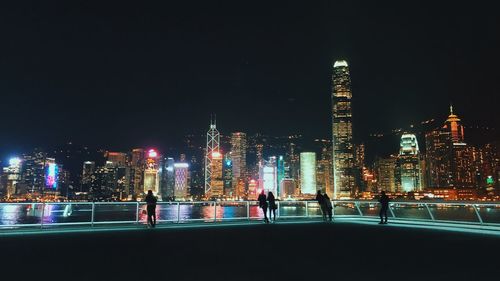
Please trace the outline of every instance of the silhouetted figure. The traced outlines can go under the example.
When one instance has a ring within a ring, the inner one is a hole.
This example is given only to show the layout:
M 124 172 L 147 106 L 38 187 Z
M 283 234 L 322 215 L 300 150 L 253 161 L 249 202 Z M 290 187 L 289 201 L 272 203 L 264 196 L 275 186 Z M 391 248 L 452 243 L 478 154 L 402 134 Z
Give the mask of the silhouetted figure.
M 323 195 L 320 190 L 317 191 L 316 200 L 318 203 L 322 213 L 323 220 L 326 221 L 326 217 L 327 213 L 325 203 L 325 199 Z
M 326 211 L 328 215 L 328 220 L 331 221 L 332 221 L 333 213 L 333 206 L 331 201 L 328 195 L 325 192 L 324 197 L 324 203 Z
M 262 210 L 263 210 L 265 223 L 269 223 L 269 218 L 268 220 L 267 213 L 268 205 L 266 197 L 265 192 L 263 189 L 262 191 L 258 198 L 259 206 Z
M 273 221 L 276 221 L 276 212 L 277 206 L 275 200 L 275 198 L 272 192 L 269 192 L 267 197 L 269 204 L 269 217 L 271 220 L 271 216 Z
M 382 191 L 381 194 L 379 201 L 380 205 L 381 203 L 380 216 L 380 220 L 379 224 L 387 224 L 388 217 L 387 212 L 389 207 L 389 203 L 390 199 L 389 198 L 386 194 L 385 191 Z
M 145 200 L 147 204 L 147 221 L 148 225 L 154 228 L 156 225 L 156 209 L 157 199 L 153 194 L 151 190 L 148 190 L 148 193 L 145 199 Z

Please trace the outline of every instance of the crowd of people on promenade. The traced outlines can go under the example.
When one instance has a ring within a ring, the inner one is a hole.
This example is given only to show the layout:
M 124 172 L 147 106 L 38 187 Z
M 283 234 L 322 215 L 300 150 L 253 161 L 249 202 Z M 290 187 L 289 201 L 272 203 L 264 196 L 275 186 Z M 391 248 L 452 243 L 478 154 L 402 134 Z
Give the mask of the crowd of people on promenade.
M 264 215 L 264 222 L 267 224 L 276 222 L 276 208 L 277 210 L 276 198 L 272 192 L 268 192 L 267 197 L 264 190 L 262 190 L 257 199 L 259 206 L 262 210 Z M 331 200 L 327 194 L 317 190 L 316 199 L 321 211 L 323 220 L 324 221 L 333 222 L 333 205 Z M 147 216 L 147 226 L 153 228 L 156 226 L 156 209 L 157 199 L 150 189 L 145 199 L 147 206 L 145 212 Z M 388 218 L 387 214 L 389 207 L 389 198 L 383 190 L 379 200 L 381 206 L 379 214 L 380 216 L 380 220 L 379 224 L 387 224 Z M 269 216 L 267 215 L 269 210 Z

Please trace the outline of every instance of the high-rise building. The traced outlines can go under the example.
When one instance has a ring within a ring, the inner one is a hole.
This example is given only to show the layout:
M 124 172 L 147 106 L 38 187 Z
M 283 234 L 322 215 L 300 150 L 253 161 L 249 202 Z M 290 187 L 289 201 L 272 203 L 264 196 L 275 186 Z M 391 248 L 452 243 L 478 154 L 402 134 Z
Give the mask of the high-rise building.
M 396 180 L 395 176 L 396 162 L 396 157 L 392 157 L 388 158 L 381 158 L 376 160 L 374 166 L 375 175 L 377 180 L 377 191 L 396 192 Z
M 403 134 L 401 138 L 400 145 L 400 149 L 397 161 L 396 166 L 397 171 L 396 176 L 401 185 L 401 192 L 407 192 L 420 191 L 422 188 L 422 179 L 420 157 L 420 152 L 417 139 L 414 134 Z
M 107 161 L 112 162 L 115 166 L 120 167 L 124 167 L 126 166 L 128 162 L 127 159 L 127 155 L 126 153 L 118 152 L 106 152 L 105 155 Z
M 286 178 L 285 178 L 281 180 L 280 185 L 280 198 L 284 199 L 289 198 L 294 198 L 292 197 L 296 196 L 296 183 L 294 179 Z
M 334 191 L 334 198 L 352 198 L 355 194 L 355 184 L 354 163 L 355 165 L 352 125 L 352 111 L 351 98 L 352 100 L 351 83 L 348 63 L 344 60 L 340 60 L 335 62 L 333 66 L 332 85 L 332 133 L 333 155 Z
M 278 189 L 277 182 L 277 164 L 276 157 L 272 156 L 274 157 L 270 157 L 268 161 L 262 161 L 259 166 L 259 190 L 263 190 L 267 193 L 272 191 L 275 196 L 280 196 L 276 194 Z
M 230 197 L 234 196 L 237 184 L 233 184 L 234 180 L 239 180 L 233 177 L 233 163 L 231 155 L 233 153 L 226 153 L 224 157 L 223 164 L 223 171 L 224 191 L 224 195 Z
M 238 182 L 242 179 L 246 179 L 247 173 L 246 168 L 247 164 L 246 160 L 247 148 L 247 137 L 245 133 L 240 132 L 236 132 L 231 134 L 231 150 L 232 172 L 232 184 L 234 192 L 236 196 L 241 196 L 243 191 L 237 188 Z
M 210 157 L 210 169 L 211 173 L 209 186 L 210 186 L 209 192 L 206 194 L 208 198 L 213 198 L 222 197 L 224 194 L 223 168 L 223 157 L 221 152 L 217 151 L 213 151 Z
M 167 157 L 161 162 L 160 181 L 160 192 L 163 200 L 168 201 L 173 200 L 175 195 L 175 163 L 174 158 Z
M 95 170 L 96 166 L 94 161 L 85 161 L 83 164 L 83 168 L 81 184 L 82 184 L 80 192 L 88 192 L 90 188 L 91 178 Z
M 220 149 L 220 134 L 216 126 L 216 122 L 213 120 L 211 120 L 209 131 L 207 133 L 206 138 L 205 161 L 205 165 L 204 169 L 205 175 L 205 196 L 209 198 L 214 197 L 223 196 L 223 189 L 222 162 L 223 158 Z
M 22 161 L 19 157 L 14 157 L 9 160 L 9 166 L 3 168 L 3 173 L 2 177 L 3 181 L 2 185 L 4 185 L 6 198 L 9 199 L 17 193 L 17 186 L 21 179 L 21 173 Z
M 453 156 L 453 144 L 450 131 L 435 130 L 425 133 L 426 149 L 426 164 L 427 186 L 433 188 L 448 188 L 453 186 L 452 166 Z
M 458 116 L 453 113 L 453 108 L 454 107 L 450 106 L 450 114 L 443 127 L 443 129 L 449 132 L 450 132 L 453 143 L 463 143 L 464 141 L 464 128 L 462 124 L 460 118 L 458 118 Z
M 186 199 L 189 195 L 189 164 L 185 163 L 175 163 L 174 165 L 175 177 L 175 189 L 174 194 L 176 199 Z
M 159 165 L 159 156 L 156 150 L 151 149 L 147 151 L 146 160 L 146 166 L 144 172 L 144 186 L 143 193 L 147 192 L 147 191 L 151 190 L 155 196 L 160 196 L 159 183 L 159 175 L 158 171 Z
M 301 194 L 306 195 L 312 195 L 316 194 L 317 190 L 316 173 L 316 152 L 301 152 L 300 155 L 300 186 Z
M 138 148 L 132 150 L 131 157 L 130 168 L 131 166 L 131 175 L 130 184 L 132 188 L 133 192 L 132 193 L 132 197 L 135 198 L 143 194 L 144 192 L 144 180 L 145 158 L 145 153 L 144 149 Z

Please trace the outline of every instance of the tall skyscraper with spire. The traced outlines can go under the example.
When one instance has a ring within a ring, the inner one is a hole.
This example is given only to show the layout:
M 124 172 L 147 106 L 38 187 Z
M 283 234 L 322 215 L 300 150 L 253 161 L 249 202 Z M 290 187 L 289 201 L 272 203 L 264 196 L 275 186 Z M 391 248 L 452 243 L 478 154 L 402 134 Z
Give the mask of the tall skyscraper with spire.
M 211 119 L 210 127 L 207 133 L 207 140 L 205 154 L 205 196 L 210 197 L 218 197 L 223 195 L 222 161 L 223 157 L 220 151 L 220 134 L 216 126 L 216 119 Z
M 334 192 L 334 198 L 352 198 L 355 194 L 355 167 L 354 150 L 352 128 L 352 101 L 351 82 L 348 63 L 344 60 L 338 60 L 333 64 L 332 87 L 332 132 L 333 154 Z
M 450 114 L 444 124 L 443 129 L 450 132 L 453 143 L 455 144 L 464 142 L 464 129 L 462 123 L 461 125 L 461 120 L 458 116 L 454 114 L 452 105 L 450 105 Z

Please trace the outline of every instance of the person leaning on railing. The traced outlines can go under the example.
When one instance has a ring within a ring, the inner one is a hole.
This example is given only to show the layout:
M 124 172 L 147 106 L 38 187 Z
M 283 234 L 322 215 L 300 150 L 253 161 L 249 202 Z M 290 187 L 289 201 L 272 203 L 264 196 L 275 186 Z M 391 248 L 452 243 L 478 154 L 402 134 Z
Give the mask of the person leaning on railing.
M 153 194 L 151 190 L 148 190 L 148 193 L 145 199 L 145 200 L 147 204 L 147 220 L 148 226 L 152 227 L 153 229 L 156 225 L 156 209 L 157 199 Z

